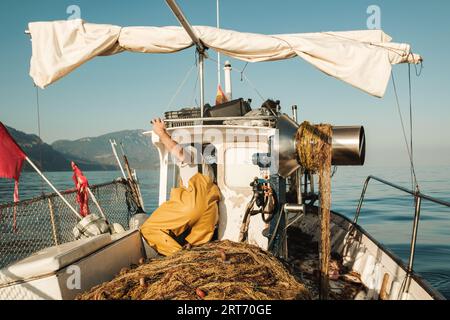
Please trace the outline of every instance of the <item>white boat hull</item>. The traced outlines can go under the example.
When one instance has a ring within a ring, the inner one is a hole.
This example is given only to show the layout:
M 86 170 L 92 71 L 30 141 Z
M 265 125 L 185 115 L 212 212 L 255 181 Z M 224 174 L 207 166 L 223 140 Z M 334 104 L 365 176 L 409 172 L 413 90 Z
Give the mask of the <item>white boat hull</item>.
M 76 241 L 45 249 L 0 271 L 0 300 L 69 300 L 97 285 L 112 279 L 118 274 L 123 267 L 128 267 L 132 264 L 136 264 L 143 255 L 143 248 L 139 232 L 135 230 L 125 232 L 119 235 L 101 235 L 93 238 Z
M 139 232 L 135 229 L 116 236 L 103 235 L 87 240 L 80 240 L 66 244 L 45 249 L 0 271 L 0 299 L 7 300 L 29 299 L 36 300 L 40 299 L 57 300 L 74 299 L 77 295 L 115 277 L 122 268 L 138 263 L 139 259 L 144 256 L 145 252 Z M 355 299 L 378 299 L 384 278 L 388 276 L 385 297 L 390 300 L 420 300 L 443 299 L 442 295 L 435 291 L 423 280 L 417 274 L 412 276 L 408 292 L 400 293 L 400 288 L 406 276 L 406 270 L 401 261 L 366 233 L 362 228 L 357 227 L 350 236 L 350 232 L 352 224 L 348 219 L 334 212 L 331 217 L 332 248 L 333 252 L 341 255 L 345 266 L 361 275 L 361 280 L 367 290 L 357 295 Z M 303 232 L 310 235 L 316 240 L 319 236 L 317 215 L 313 213 L 308 213 L 294 226 Z M 78 287 L 73 287 L 77 284 L 76 271 L 79 270 Z
M 424 280 L 418 274 L 412 274 L 408 290 L 401 290 L 407 275 L 406 268 L 403 262 L 396 256 L 372 237 L 361 227 L 357 226 L 352 230 L 353 225 L 351 221 L 345 217 L 336 213 L 332 213 L 331 218 L 331 239 L 332 253 L 341 257 L 343 261 L 343 265 L 355 273 L 360 275 L 360 279 L 366 288 L 366 290 L 355 297 L 357 299 L 366 299 L 370 300 L 382 298 L 388 300 L 424 300 L 445 299 L 440 293 L 435 290 Z M 316 213 L 308 213 L 294 226 L 301 231 L 312 236 L 313 241 L 318 241 L 320 238 L 320 226 L 318 217 Z M 384 292 L 380 295 L 382 288 Z M 383 287 L 383 279 L 385 283 Z

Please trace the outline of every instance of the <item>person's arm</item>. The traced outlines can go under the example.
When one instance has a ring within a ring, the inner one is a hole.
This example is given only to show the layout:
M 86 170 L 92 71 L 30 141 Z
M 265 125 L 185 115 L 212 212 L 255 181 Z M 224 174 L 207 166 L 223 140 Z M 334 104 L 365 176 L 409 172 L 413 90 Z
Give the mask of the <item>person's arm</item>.
M 159 136 L 161 142 L 164 144 L 165 148 L 181 162 L 185 160 L 185 156 L 183 148 L 175 141 L 171 138 L 171 136 L 167 133 L 166 128 L 164 123 L 161 119 L 157 118 L 158 119 L 153 119 L 151 122 L 153 126 L 153 132 L 157 135 Z

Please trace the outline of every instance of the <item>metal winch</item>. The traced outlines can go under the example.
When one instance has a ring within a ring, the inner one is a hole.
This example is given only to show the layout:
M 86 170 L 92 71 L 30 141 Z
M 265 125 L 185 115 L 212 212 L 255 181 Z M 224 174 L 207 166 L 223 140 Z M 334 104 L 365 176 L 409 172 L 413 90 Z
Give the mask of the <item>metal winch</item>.
M 297 149 L 296 135 L 300 126 L 296 121 L 296 114 L 291 118 L 284 114 L 277 117 L 277 134 L 269 138 L 269 153 L 257 153 L 253 155 L 253 164 L 258 166 L 261 170 L 262 178 L 255 178 L 250 184 L 253 191 L 253 196 L 247 207 L 244 217 L 239 240 L 245 241 L 249 223 L 251 216 L 260 214 L 267 226 L 263 233 L 268 239 L 268 250 L 280 257 L 287 257 L 287 242 L 286 231 L 287 227 L 297 220 L 299 216 L 305 212 L 306 199 L 311 198 L 308 192 L 306 181 L 310 176 L 302 166 Z M 365 134 L 363 126 L 333 126 L 332 131 L 332 166 L 362 166 L 365 161 Z M 290 191 L 296 192 L 296 201 L 287 198 Z M 311 190 L 314 183 L 310 181 Z M 301 183 L 303 178 L 306 183 Z

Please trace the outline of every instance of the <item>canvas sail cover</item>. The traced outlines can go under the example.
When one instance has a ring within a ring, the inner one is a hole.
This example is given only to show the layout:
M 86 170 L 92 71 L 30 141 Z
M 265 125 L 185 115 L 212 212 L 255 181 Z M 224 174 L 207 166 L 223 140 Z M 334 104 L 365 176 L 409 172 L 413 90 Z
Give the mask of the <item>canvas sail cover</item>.
M 392 39 L 381 30 L 374 30 L 267 35 L 233 31 L 204 26 L 195 26 L 194 29 L 205 46 L 233 58 L 249 62 L 273 61 L 293 58 L 297 56 L 305 60 L 323 72 L 377 97 L 383 97 L 391 74 L 392 65 L 402 63 L 420 63 L 421 57 L 412 53 L 409 45 L 390 42 Z M 69 20 L 70 21 L 34 22 L 29 24 L 29 29 L 32 39 L 32 54 L 30 74 L 37 86 L 44 88 L 63 77 L 94 57 L 111 55 L 126 51 L 146 53 L 173 53 L 193 46 L 193 42 L 182 27 L 122 27 L 110 25 L 88 23 L 82 20 Z

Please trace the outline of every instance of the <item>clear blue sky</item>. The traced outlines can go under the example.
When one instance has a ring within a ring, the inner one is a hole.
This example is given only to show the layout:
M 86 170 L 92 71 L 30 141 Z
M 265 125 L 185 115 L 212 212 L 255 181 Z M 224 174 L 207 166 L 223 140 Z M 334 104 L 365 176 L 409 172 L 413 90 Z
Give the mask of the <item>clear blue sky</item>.
M 367 6 L 374 4 L 381 8 L 382 29 L 398 42 L 409 42 L 415 51 L 425 58 L 424 68 L 421 78 L 413 78 L 415 118 L 415 140 L 419 163 L 450 164 L 450 18 L 450 0 L 413 1 L 394 0 L 314 1 L 255 1 L 221 0 L 221 27 L 242 31 L 265 33 L 288 33 L 366 29 Z M 47 143 L 60 139 L 75 139 L 87 136 L 95 136 L 117 130 L 138 128 L 149 129 L 149 119 L 162 115 L 181 81 L 194 62 L 194 48 L 176 54 L 166 55 L 149 55 L 128 53 L 95 59 L 40 93 L 42 137 Z M 384 99 L 374 98 L 323 74 L 298 58 L 287 61 L 270 63 L 250 64 L 245 73 L 264 96 L 279 99 L 287 113 L 293 103 L 300 106 L 300 119 L 339 125 L 352 124 L 363 124 L 366 128 L 369 147 L 369 163 L 379 163 L 389 157 L 406 165 L 405 150 L 391 85 Z M 79 5 L 83 19 L 95 23 L 107 23 L 125 26 L 152 25 L 160 26 L 179 25 L 163 0 L 120 1 L 116 0 L 47 0 L 43 1 L 21 0 L 1 0 L 0 5 L 0 35 L 2 42 L 0 53 L 0 120 L 8 125 L 29 133 L 37 133 L 35 90 L 28 72 L 31 49 L 30 40 L 24 34 L 28 21 L 61 20 L 67 18 L 66 8 L 70 5 Z M 215 0 L 179 0 L 179 4 L 194 25 L 215 25 Z M 186 85 L 170 109 L 191 105 L 196 76 L 194 71 Z M 394 67 L 403 106 L 407 118 L 407 65 Z M 208 61 L 206 72 L 206 100 L 211 102 L 215 98 L 216 76 L 216 64 Z M 239 82 L 239 75 L 234 73 L 234 97 L 252 97 L 256 108 L 261 101 L 248 84 Z M 242 68 L 245 63 L 231 60 L 234 67 Z

